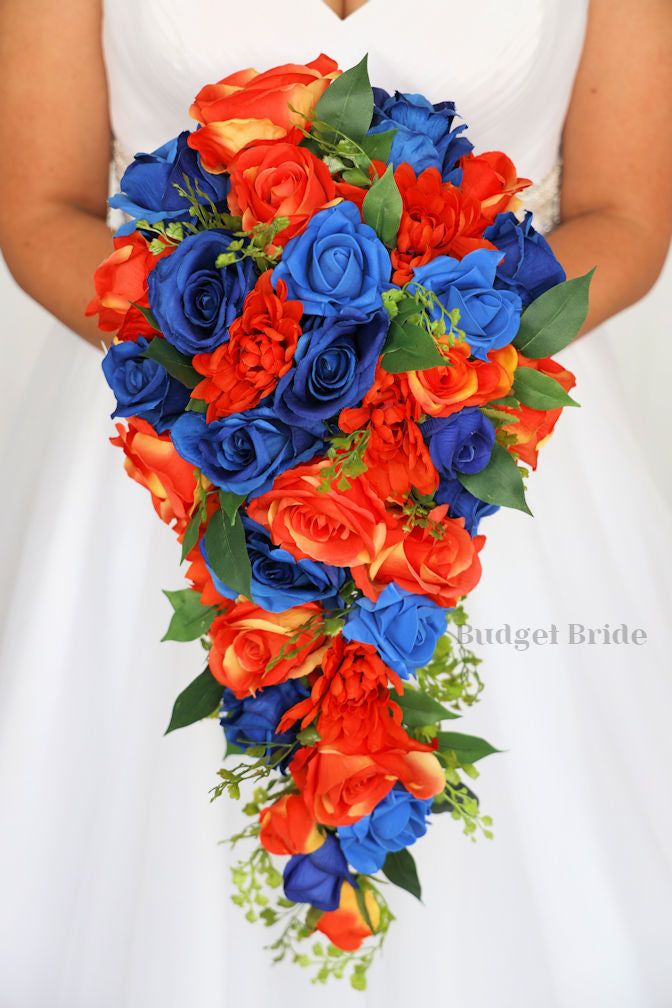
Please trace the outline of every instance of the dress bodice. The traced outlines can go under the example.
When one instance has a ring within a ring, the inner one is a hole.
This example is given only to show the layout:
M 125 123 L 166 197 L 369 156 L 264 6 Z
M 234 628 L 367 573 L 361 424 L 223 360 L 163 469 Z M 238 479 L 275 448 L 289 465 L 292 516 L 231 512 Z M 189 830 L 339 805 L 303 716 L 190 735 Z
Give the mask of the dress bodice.
M 321 0 L 191 0 L 187 6 L 179 0 L 105 0 L 104 40 L 113 130 L 122 151 L 150 150 L 194 123 L 188 118 L 188 105 L 201 86 L 249 65 L 261 70 L 286 62 L 305 62 L 325 51 L 347 69 L 368 52 L 372 83 L 390 90 L 419 91 L 434 101 L 454 99 L 478 151 L 501 149 L 512 157 L 520 173 L 538 182 L 548 177 L 556 164 L 564 119 L 583 42 L 588 0 L 517 0 L 515 8 L 498 0 L 473 0 L 466 4 L 451 0 L 371 0 L 343 21 Z

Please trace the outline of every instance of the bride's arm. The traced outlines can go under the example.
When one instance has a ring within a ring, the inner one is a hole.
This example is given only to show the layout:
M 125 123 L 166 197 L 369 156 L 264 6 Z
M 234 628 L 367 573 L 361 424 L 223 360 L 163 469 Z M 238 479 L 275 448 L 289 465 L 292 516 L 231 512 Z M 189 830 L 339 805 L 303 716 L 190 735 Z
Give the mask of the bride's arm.
M 0 188 L 3 209 L 0 218 L 0 245 L 10 271 L 25 290 L 72 329 L 99 346 L 102 336 L 94 320 L 82 317 L 92 293 L 92 274 L 97 264 L 111 252 L 110 233 L 105 223 L 110 143 L 106 80 L 100 41 L 101 5 L 93 0 L 0 0 Z
M 584 273 L 594 265 L 598 266 L 591 289 L 591 306 L 584 332 L 644 296 L 658 277 L 668 249 L 672 219 L 672 117 L 669 112 L 672 89 L 672 0 L 591 0 L 585 45 L 563 134 L 563 176 L 560 225 L 548 239 L 571 277 Z

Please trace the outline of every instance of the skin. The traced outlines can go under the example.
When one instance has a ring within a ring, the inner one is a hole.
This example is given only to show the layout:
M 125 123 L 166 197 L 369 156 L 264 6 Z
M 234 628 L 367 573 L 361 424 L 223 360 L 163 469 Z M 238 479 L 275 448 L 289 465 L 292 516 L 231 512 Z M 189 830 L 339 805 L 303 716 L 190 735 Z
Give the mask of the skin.
M 0 0 L 0 183 L 5 211 L 0 219 L 0 245 L 10 271 L 25 291 L 84 339 L 99 347 L 102 339 L 94 319 L 84 319 L 84 309 L 92 294 L 91 273 L 112 250 L 105 220 L 111 135 L 105 71 L 100 43 L 101 5 L 88 0 Z M 563 132 L 562 222 L 549 238 L 570 277 L 598 266 L 591 290 L 591 306 L 584 333 L 642 297 L 652 287 L 664 263 L 672 225 L 672 117 L 662 97 L 672 94 L 672 0 L 591 0 L 587 37 Z M 339 17 L 347 17 L 363 4 L 361 0 L 312 0 L 328 3 Z

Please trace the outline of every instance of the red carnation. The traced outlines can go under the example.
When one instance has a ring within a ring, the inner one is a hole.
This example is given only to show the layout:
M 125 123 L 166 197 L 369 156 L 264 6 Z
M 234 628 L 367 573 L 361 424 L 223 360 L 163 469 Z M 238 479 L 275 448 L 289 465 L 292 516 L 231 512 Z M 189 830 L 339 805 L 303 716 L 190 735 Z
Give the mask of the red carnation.
M 233 321 L 230 327 L 230 340 L 211 353 L 196 355 L 193 360 L 194 369 L 207 377 L 194 389 L 193 396 L 208 403 L 207 418 L 208 422 L 255 406 L 274 389 L 278 380 L 290 369 L 301 330 L 300 322 L 303 311 L 301 302 L 287 299 L 287 289 L 284 281 L 278 280 L 277 293 L 271 285 L 271 270 L 260 276 L 254 288 L 246 297 L 241 316 Z

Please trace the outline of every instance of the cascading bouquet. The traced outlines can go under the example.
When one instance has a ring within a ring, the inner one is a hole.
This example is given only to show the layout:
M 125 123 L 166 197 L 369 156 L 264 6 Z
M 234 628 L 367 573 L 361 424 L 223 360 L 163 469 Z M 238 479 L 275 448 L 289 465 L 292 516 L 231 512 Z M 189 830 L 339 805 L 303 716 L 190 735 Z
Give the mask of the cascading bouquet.
M 253 852 L 233 869 L 234 902 L 273 929 L 275 955 L 317 968 L 317 981 L 348 973 L 353 987 L 364 988 L 366 968 L 393 918 L 382 892 L 385 880 L 421 895 L 410 846 L 425 833 L 432 814 L 447 812 L 470 834 L 492 832 L 466 779 L 476 777 L 475 762 L 496 750 L 481 738 L 444 729 L 482 690 L 476 660 L 449 629 L 466 618 L 459 603 L 481 577 L 479 521 L 502 505 L 525 510 L 524 480 L 569 398 L 575 378 L 549 356 L 574 339 L 586 315 L 589 276 L 568 281 L 544 238 L 536 233 L 516 194 L 527 185 L 504 153 L 474 154 L 452 103 L 371 88 L 365 60 L 344 74 L 324 55 L 305 66 L 287 65 L 260 74 L 249 68 L 202 89 L 190 110 L 199 127 L 132 161 L 111 204 L 129 217 L 95 276 L 96 295 L 87 309 L 114 338 L 102 366 L 116 400 L 117 436 L 129 475 L 150 490 L 156 512 L 177 534 L 191 587 L 166 593 L 174 611 L 165 640 L 203 640 L 208 666 L 176 699 L 168 731 L 208 717 L 220 717 L 228 752 L 212 797 L 252 787 L 243 810 L 251 822 L 231 841 L 254 840 Z M 288 857 L 281 875 L 275 857 Z

